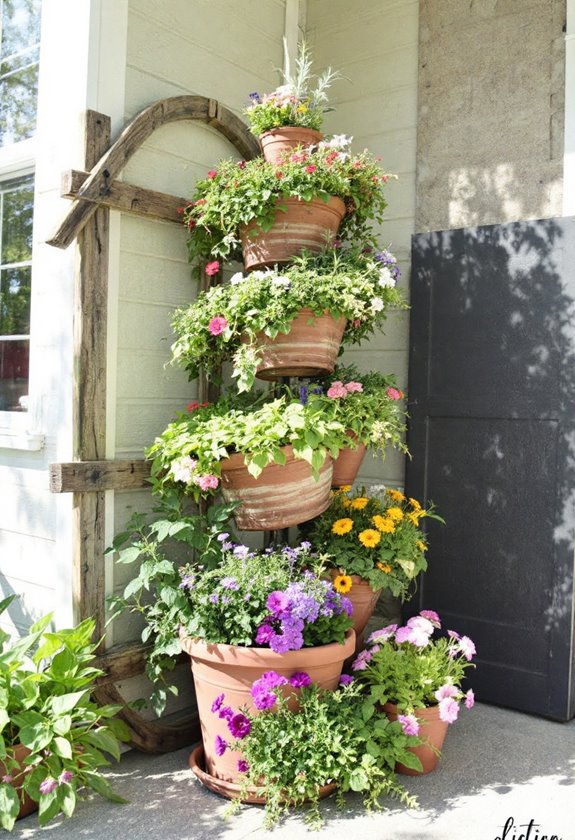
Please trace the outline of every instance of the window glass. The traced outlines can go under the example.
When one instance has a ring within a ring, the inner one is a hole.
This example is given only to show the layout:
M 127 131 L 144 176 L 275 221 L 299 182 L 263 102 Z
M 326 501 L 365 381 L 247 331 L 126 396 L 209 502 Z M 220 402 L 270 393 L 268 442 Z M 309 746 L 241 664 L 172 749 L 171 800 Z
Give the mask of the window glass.
M 28 395 L 30 312 L 33 195 L 33 175 L 0 183 L 0 411 L 27 411 Z
M 7 145 L 27 139 L 35 134 L 40 28 L 40 12 L 41 0 L 0 0 L 0 145 Z

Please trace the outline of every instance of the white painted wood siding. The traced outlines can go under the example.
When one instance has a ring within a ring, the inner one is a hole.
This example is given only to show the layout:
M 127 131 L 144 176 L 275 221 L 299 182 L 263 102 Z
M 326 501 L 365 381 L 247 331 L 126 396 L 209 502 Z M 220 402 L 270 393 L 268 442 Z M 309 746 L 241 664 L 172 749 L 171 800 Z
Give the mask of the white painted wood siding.
M 382 167 L 398 176 L 398 181 L 388 183 L 386 219 L 380 230 L 380 242 L 397 256 L 402 272 L 401 286 L 409 296 L 410 257 L 411 237 L 414 231 L 417 103 L 418 38 L 418 0 L 359 0 L 351 5 L 343 0 L 310 0 L 307 5 L 306 37 L 313 53 L 315 70 L 320 71 L 330 65 L 348 78 L 334 84 L 330 103 L 336 110 L 325 117 L 324 132 L 352 134 L 354 152 L 367 147 L 374 154 L 382 157 Z M 343 360 L 355 363 L 362 370 L 377 369 L 385 373 L 396 373 L 400 387 L 405 388 L 407 383 L 408 341 L 408 313 L 390 315 L 384 334 L 346 352 Z M 391 451 L 383 464 L 369 455 L 365 459 L 358 481 L 402 485 L 404 477 L 404 456 Z

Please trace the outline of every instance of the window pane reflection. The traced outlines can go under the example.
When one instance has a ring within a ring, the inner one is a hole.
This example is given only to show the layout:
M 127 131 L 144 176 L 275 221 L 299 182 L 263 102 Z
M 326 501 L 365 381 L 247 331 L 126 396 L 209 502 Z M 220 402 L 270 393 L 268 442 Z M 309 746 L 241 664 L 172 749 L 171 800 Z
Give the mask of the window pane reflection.
M 36 126 L 36 113 L 40 27 L 40 0 L 0 0 L 0 30 L 2 34 L 0 45 L 0 145 L 12 144 L 33 136 Z
M 29 340 L 7 340 L 0 340 L 0 411 L 27 411 L 28 378 L 29 366 Z

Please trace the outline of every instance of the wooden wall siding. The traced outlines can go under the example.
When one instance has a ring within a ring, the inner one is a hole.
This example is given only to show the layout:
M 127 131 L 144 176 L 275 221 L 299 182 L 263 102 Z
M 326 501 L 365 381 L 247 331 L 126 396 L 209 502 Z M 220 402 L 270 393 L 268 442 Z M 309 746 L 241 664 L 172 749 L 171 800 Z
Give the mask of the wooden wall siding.
M 334 133 L 345 133 L 354 137 L 353 149 L 359 151 L 366 147 L 376 155 L 381 155 L 384 169 L 398 175 L 398 182 L 390 181 L 387 193 L 389 206 L 380 233 L 380 244 L 389 246 L 398 259 L 402 272 L 401 286 L 409 297 L 411 235 L 414 233 L 418 54 L 418 0 L 359 0 L 351 6 L 343 0 L 315 0 L 307 6 L 306 37 L 313 51 L 315 69 L 320 70 L 329 65 L 341 71 L 349 80 L 341 80 L 334 85 L 330 100 L 336 111 L 327 114 L 324 131 Z M 368 343 L 347 350 L 344 359 L 364 370 L 376 368 L 387 373 L 395 373 L 401 388 L 407 384 L 408 318 L 405 313 L 389 315 L 384 335 L 377 335 Z M 383 463 L 367 455 L 357 481 L 403 485 L 405 459 L 403 455 L 391 451 Z

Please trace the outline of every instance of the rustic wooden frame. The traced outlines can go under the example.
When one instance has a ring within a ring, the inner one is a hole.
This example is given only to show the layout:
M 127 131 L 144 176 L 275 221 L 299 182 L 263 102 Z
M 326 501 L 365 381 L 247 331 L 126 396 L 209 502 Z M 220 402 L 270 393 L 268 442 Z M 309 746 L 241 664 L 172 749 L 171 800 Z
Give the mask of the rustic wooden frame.
M 91 111 L 85 113 L 85 171 L 70 170 L 62 175 L 62 196 L 74 200 L 74 204 L 47 244 L 66 249 L 77 237 L 79 258 L 76 274 L 74 310 L 74 357 L 76 374 L 74 400 L 74 462 L 50 464 L 50 491 L 57 493 L 73 492 L 74 522 L 73 590 L 75 621 L 94 616 L 97 638 L 103 638 L 105 626 L 105 491 L 144 488 L 150 471 L 147 461 L 105 460 L 106 414 L 106 372 L 109 235 L 109 208 L 182 224 L 178 208 L 186 203 L 186 199 L 138 187 L 116 180 L 128 161 L 146 139 L 159 127 L 174 121 L 188 120 L 204 122 L 221 132 L 247 160 L 260 153 L 257 141 L 238 117 L 215 100 L 200 96 L 179 96 L 158 101 L 143 110 L 126 127 L 111 146 L 110 117 Z M 131 728 L 133 746 L 148 752 L 169 751 L 199 738 L 199 724 L 196 714 L 189 715 L 172 726 L 156 721 L 148 721 L 125 705 L 115 683 L 145 672 L 146 647 L 138 644 L 104 649 L 103 642 L 97 664 L 106 672 L 98 682 L 97 697 L 102 702 L 123 704 L 121 716 Z M 208 384 L 203 376 L 199 385 L 201 399 L 208 393 Z

